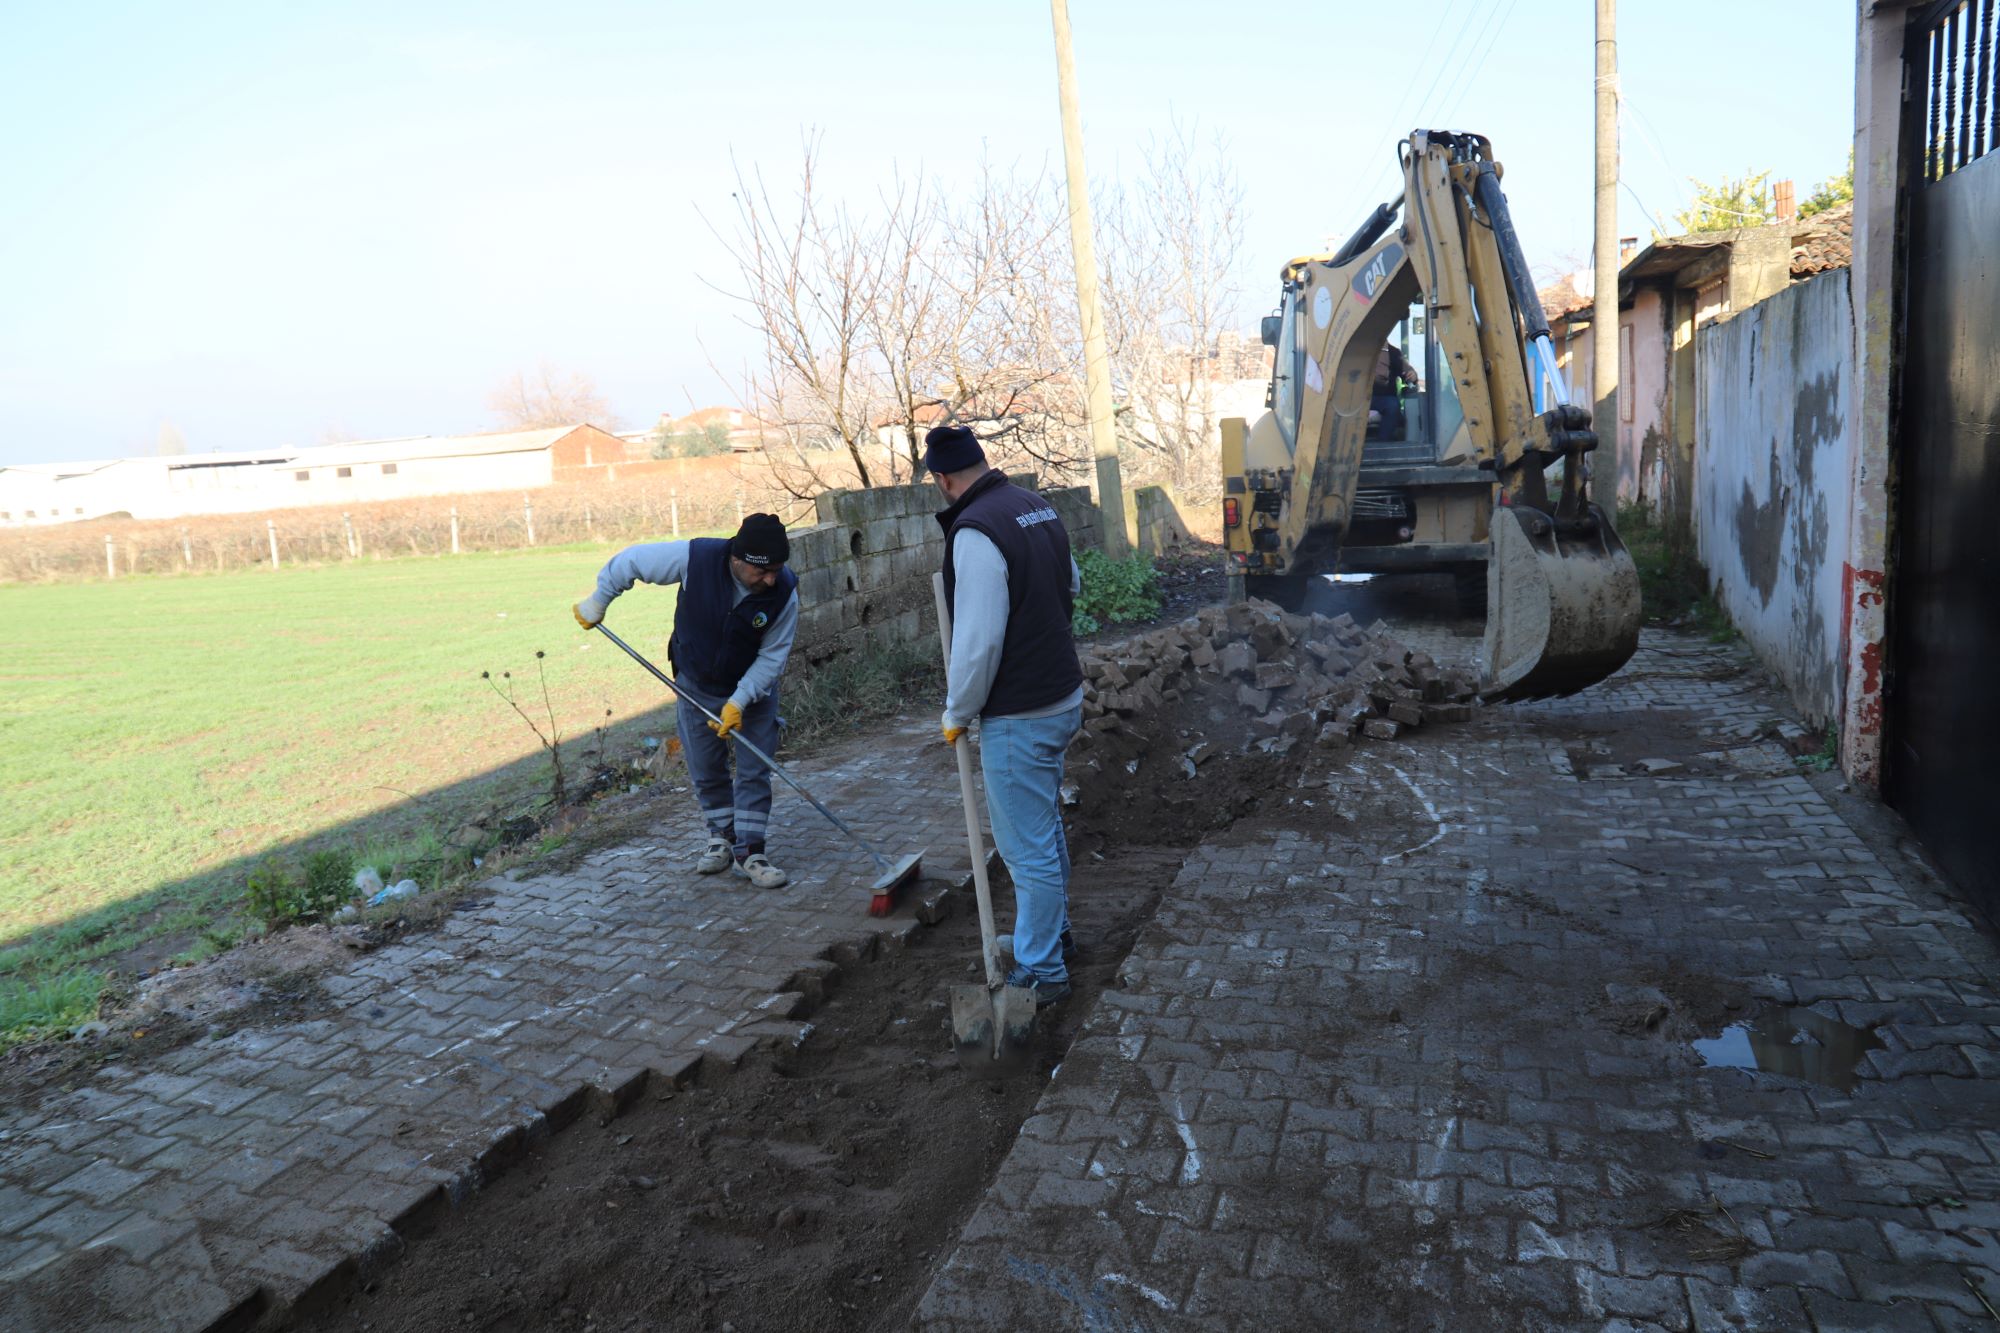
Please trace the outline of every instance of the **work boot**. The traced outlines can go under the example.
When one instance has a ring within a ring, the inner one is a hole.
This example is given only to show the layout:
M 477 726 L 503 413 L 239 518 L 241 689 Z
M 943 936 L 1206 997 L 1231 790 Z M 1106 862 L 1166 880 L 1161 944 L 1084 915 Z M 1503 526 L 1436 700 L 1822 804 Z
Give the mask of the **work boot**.
M 716 835 L 711 835 L 704 851 L 696 863 L 697 872 L 703 874 L 713 874 L 728 868 L 734 861 L 733 846 L 729 839 Z
M 762 889 L 774 889 L 788 884 L 788 875 L 782 870 L 774 866 L 763 853 L 755 853 L 734 864 L 736 874 L 748 879 L 753 886 Z
M 1033 990 L 1038 1011 L 1068 999 L 1073 991 L 1068 979 L 1038 979 L 1024 969 L 1017 968 L 1007 976 L 1005 984 L 1010 987 L 1020 987 Z

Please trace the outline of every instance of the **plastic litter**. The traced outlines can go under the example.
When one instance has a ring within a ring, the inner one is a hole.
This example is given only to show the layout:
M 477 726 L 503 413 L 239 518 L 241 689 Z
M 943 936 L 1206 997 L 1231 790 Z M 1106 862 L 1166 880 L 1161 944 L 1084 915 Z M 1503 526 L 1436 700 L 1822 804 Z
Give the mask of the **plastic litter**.
M 377 906 L 387 902 L 416 896 L 421 890 L 417 882 L 411 879 L 404 879 L 375 893 L 368 900 L 370 906 Z

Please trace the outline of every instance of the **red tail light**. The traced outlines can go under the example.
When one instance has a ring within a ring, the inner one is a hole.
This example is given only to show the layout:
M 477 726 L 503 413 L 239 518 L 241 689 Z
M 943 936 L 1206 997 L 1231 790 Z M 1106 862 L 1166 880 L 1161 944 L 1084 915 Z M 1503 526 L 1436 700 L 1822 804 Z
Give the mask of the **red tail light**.
M 1224 520 L 1226 528 L 1234 528 L 1240 525 L 1240 501 L 1235 498 L 1225 498 L 1223 502 Z

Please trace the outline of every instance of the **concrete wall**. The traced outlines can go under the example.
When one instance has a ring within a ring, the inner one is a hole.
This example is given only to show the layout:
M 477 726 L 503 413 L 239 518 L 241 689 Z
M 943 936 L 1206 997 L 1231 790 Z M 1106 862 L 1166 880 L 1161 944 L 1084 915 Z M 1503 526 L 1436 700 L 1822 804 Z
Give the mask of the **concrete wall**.
M 942 506 L 934 485 L 922 484 L 824 493 L 815 500 L 819 523 L 791 531 L 791 566 L 800 579 L 800 627 L 797 651 L 814 663 L 852 648 L 893 641 L 916 642 L 936 636 L 931 576 L 943 566 L 943 534 L 934 516 Z M 1061 516 L 1074 547 L 1101 547 L 1100 519 L 1085 487 L 1043 492 Z
M 1765 663 L 1784 681 L 1802 711 L 1819 724 L 1839 717 L 1843 696 L 1843 617 L 1855 443 L 1853 318 L 1847 272 L 1837 271 L 1801 283 L 1696 333 L 1698 402 L 1695 483 L 1697 549 L 1725 609 Z
M 1845 709 L 1840 728 L 1840 764 L 1850 779 L 1869 788 L 1879 787 L 1882 773 L 1884 664 L 1886 645 L 1890 451 L 1895 375 L 1896 286 L 1901 265 L 1898 231 L 1899 191 L 1905 168 L 1900 151 L 1904 109 L 1903 10 L 1899 5 L 1880 3 L 1860 7 L 1857 17 L 1854 131 L 1855 194 L 1852 293 L 1855 309 L 1857 443 L 1849 510 L 1849 548 L 1845 557 L 1843 613 L 1846 676 Z
M 1156 557 L 1175 553 L 1192 544 L 1194 538 L 1176 497 L 1170 487 L 1155 485 L 1134 488 L 1132 496 L 1137 532 L 1137 549 L 1146 556 Z

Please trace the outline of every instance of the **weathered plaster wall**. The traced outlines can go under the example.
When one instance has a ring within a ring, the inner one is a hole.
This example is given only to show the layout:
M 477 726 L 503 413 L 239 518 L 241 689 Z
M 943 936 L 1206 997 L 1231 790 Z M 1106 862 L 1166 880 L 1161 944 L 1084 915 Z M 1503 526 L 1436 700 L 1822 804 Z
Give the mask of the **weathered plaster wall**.
M 1641 500 L 1656 507 L 1661 493 L 1662 440 L 1670 432 L 1669 387 L 1671 334 L 1666 297 L 1658 288 L 1646 287 L 1635 292 L 1631 306 L 1621 311 L 1621 339 L 1630 339 L 1630 361 L 1620 355 L 1619 500 L 1626 503 Z
M 1698 551 L 1733 622 L 1789 689 L 1803 712 L 1820 724 L 1839 717 L 1844 693 L 1843 616 L 1855 442 L 1853 316 L 1845 270 L 1805 281 L 1698 332 L 1696 492 Z

